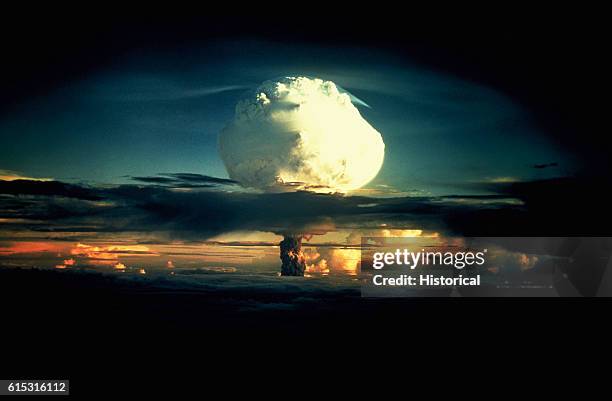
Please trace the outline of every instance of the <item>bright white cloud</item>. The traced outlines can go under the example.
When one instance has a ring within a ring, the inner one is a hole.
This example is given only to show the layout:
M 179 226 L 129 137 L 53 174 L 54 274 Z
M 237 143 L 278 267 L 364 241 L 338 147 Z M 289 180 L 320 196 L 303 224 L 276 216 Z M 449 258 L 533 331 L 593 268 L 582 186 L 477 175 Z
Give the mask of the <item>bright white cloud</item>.
M 274 81 L 265 81 L 254 93 L 237 103 L 234 119 L 222 130 L 219 140 L 220 152 L 230 177 L 245 186 L 270 191 L 293 189 L 306 189 L 319 192 L 345 192 L 362 187 L 374 178 L 382 166 L 384 155 L 384 144 L 381 136 L 360 114 L 347 93 L 341 93 L 333 82 L 303 77 L 289 77 Z

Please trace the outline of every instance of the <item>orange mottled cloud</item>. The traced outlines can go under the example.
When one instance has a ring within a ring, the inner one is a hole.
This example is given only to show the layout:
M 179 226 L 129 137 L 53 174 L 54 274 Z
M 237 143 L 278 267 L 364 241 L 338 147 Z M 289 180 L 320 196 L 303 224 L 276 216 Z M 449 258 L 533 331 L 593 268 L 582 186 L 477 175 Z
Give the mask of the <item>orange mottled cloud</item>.
M 46 242 L 40 241 L 25 241 L 23 242 L 15 242 L 7 246 L 0 246 L 0 254 L 5 254 L 9 255 L 14 254 L 41 253 L 59 253 L 66 250 L 66 245 L 59 243 Z
M 327 264 L 327 260 L 321 258 L 321 254 L 318 252 L 316 248 L 306 248 L 304 251 L 304 257 L 306 265 L 306 273 L 321 273 L 326 274 L 330 272 L 329 268 Z
M 148 247 L 143 245 L 119 245 L 99 246 L 95 246 L 79 243 L 70 250 L 70 254 L 91 259 L 104 260 L 116 260 L 121 256 L 156 256 L 159 255 Z
M 351 275 L 356 275 L 360 264 L 361 254 L 359 249 L 340 248 L 332 249 L 325 249 L 309 248 L 304 251 L 306 266 L 307 273 L 330 273 L 330 271 Z
M 126 269 L 126 265 L 122 263 L 118 263 L 120 262 L 116 263 L 113 267 L 115 268 L 113 269 L 120 270 L 124 270 Z
M 77 262 L 73 259 L 67 259 L 63 261 L 63 264 L 59 264 L 55 266 L 58 269 L 64 269 L 68 267 L 69 266 L 74 266 L 76 263 Z

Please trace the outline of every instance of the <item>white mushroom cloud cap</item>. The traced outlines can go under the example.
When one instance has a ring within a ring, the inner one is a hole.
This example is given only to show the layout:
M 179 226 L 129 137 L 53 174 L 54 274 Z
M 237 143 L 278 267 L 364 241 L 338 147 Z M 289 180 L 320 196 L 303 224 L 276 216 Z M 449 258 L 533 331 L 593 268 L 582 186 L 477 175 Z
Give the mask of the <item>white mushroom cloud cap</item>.
M 333 82 L 315 78 L 301 77 L 286 77 L 277 80 L 267 81 L 237 104 L 234 118 L 222 131 L 219 138 L 220 153 L 230 177 L 244 186 L 273 192 L 299 189 L 320 192 L 345 192 L 362 187 L 375 177 L 383 164 L 384 154 L 384 143 L 381 136 L 360 114 L 358 109 L 352 104 L 350 95 L 342 92 Z

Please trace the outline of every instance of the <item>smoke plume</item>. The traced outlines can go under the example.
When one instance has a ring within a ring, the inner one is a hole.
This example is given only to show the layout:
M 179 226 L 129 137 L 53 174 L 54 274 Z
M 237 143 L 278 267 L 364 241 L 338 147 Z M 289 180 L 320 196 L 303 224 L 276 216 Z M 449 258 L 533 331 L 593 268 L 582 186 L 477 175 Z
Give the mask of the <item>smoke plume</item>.
M 285 235 L 284 239 L 280 243 L 280 258 L 282 263 L 281 270 L 281 276 L 303 276 L 306 268 L 305 257 L 302 248 L 302 236 L 295 236 Z

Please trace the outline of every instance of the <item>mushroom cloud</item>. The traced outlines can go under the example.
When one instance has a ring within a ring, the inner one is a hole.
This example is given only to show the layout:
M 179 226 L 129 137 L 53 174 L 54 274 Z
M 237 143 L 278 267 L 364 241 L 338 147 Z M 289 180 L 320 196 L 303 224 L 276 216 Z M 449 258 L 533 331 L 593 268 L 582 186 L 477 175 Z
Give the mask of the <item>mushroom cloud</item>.
M 270 192 L 301 190 L 329 193 L 343 193 L 363 187 L 377 175 L 383 163 L 385 146 L 381 134 L 366 121 L 352 102 L 351 95 L 340 89 L 335 83 L 316 78 L 300 77 L 286 77 L 265 82 L 238 102 L 234 117 L 221 132 L 219 139 L 220 154 L 230 177 L 244 186 Z M 304 233 L 284 233 L 285 239 L 281 244 L 282 275 L 304 275 L 304 258 L 301 249 L 301 241 Z

